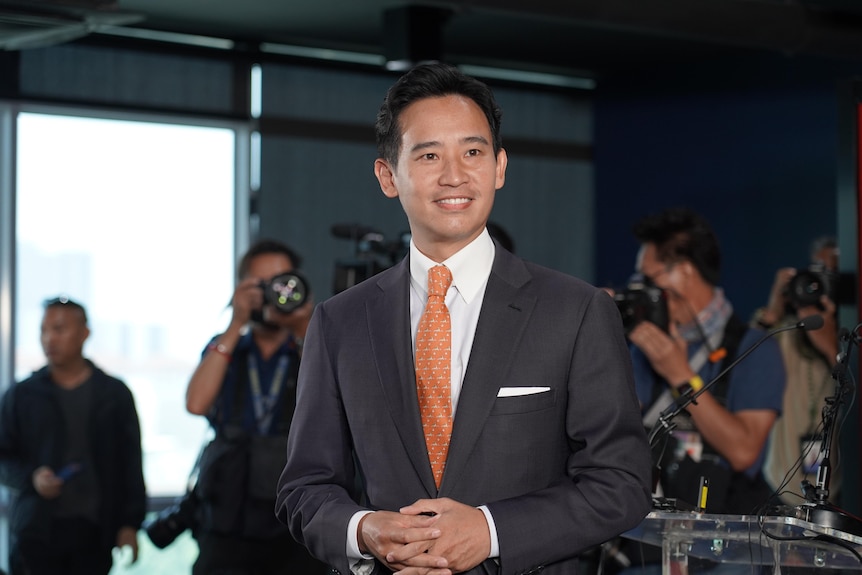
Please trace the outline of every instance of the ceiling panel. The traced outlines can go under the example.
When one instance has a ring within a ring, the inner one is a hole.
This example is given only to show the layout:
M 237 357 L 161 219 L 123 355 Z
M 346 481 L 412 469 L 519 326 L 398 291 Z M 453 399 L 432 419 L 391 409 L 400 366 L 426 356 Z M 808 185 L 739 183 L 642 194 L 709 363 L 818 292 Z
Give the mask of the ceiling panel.
M 18 49 L 8 38 L 23 33 L 27 24 L 13 16 L 39 11 L 59 20 L 35 25 L 44 28 L 46 44 L 63 39 L 58 29 L 69 16 L 69 5 L 78 5 L 72 15 L 78 36 L 96 31 L 111 18 L 126 17 L 118 24 L 130 27 L 241 40 L 245 43 L 267 42 L 343 50 L 382 55 L 385 42 L 404 32 L 384 27 L 384 11 L 419 4 L 453 11 L 439 30 L 443 58 L 456 62 L 578 74 L 597 74 L 658 61 L 693 61 L 761 53 L 814 54 L 862 61 L 862 1 L 858 0 L 607 0 L 473 0 L 457 2 L 409 2 L 394 0 L 317 0 L 309 2 L 274 0 L 75 0 L 0 0 L 0 47 Z

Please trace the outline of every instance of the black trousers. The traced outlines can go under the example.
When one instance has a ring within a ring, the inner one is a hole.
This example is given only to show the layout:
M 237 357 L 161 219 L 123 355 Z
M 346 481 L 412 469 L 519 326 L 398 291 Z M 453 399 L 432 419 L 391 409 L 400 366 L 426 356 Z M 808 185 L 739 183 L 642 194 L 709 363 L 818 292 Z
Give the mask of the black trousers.
M 296 542 L 289 533 L 269 540 L 236 538 L 205 532 L 197 535 L 199 555 L 193 567 L 192 575 L 325 575 L 327 571 L 326 566 L 312 557 L 305 547 Z
M 112 548 L 103 546 L 98 525 L 83 518 L 54 519 L 48 541 L 13 538 L 10 551 L 10 563 L 11 575 L 107 575 L 112 567 Z

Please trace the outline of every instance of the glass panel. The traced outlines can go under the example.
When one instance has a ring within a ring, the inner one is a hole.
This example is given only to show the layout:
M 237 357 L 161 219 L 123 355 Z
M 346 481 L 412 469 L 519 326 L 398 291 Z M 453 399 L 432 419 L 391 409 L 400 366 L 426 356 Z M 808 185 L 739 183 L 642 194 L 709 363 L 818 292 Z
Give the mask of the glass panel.
M 91 331 L 84 354 L 108 373 L 123 379 L 134 393 L 141 423 L 145 477 L 150 497 L 183 493 L 189 472 L 206 433 L 206 421 L 185 411 L 184 388 L 206 341 L 224 325 L 225 309 L 233 289 L 235 132 L 230 129 L 24 113 L 18 117 L 17 226 L 17 285 L 15 349 L 16 380 L 45 364 L 39 341 L 43 299 L 64 293 L 87 306 Z

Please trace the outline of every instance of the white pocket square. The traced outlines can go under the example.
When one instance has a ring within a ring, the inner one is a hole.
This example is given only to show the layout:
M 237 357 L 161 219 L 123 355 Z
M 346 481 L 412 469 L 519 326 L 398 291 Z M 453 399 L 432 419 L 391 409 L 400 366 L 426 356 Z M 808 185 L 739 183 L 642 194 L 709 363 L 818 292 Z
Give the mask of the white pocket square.
M 501 387 L 496 397 L 513 397 L 518 396 L 531 395 L 550 391 L 550 387 L 538 386 L 532 387 Z

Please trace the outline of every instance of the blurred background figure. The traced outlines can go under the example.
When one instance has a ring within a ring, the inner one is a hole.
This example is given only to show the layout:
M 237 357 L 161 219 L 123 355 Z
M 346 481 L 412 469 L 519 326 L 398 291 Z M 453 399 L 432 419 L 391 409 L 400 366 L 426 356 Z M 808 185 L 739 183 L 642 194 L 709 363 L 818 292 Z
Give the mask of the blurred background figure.
M 728 363 L 760 338 L 759 330 L 751 329 L 734 314 L 732 305 L 720 287 L 721 255 L 718 241 L 708 222 L 700 215 L 681 207 L 642 218 L 633 230 L 641 245 L 637 260 L 637 272 L 667 294 L 668 324 L 666 329 L 645 320 L 633 327 L 629 334 L 638 395 L 644 407 L 644 423 L 652 428 L 656 410 L 664 409 L 679 394 L 696 392 L 716 377 Z M 762 478 L 761 469 L 768 435 L 780 411 L 784 382 L 784 372 L 778 345 L 773 341 L 766 341 L 755 352 L 702 395 L 678 417 L 674 443 L 667 450 L 673 461 L 664 462 L 662 482 L 666 495 L 681 498 L 690 503 L 696 502 L 700 475 L 710 478 L 708 511 L 723 513 L 749 513 L 768 499 L 769 491 Z
M 787 375 L 782 414 L 773 427 L 770 437 L 764 471 L 765 478 L 772 489 L 778 492 L 783 503 L 794 505 L 801 503 L 804 495 L 801 485 L 804 479 L 815 485 L 821 453 L 822 433 L 822 413 L 826 398 L 833 395 L 835 384 L 832 379 L 832 368 L 839 350 L 836 304 L 839 286 L 838 261 L 839 251 L 836 239 L 830 235 L 814 239 L 811 246 L 809 267 L 805 269 L 786 267 L 777 270 L 767 305 L 756 310 L 752 323 L 766 330 L 797 321 L 801 318 L 816 314 L 823 317 L 823 329 L 786 331 L 777 335 Z M 832 437 L 831 476 L 829 482 L 830 500 L 835 501 L 841 485 L 841 467 L 838 463 L 837 434 Z
M 285 463 L 287 436 L 295 407 L 296 380 L 303 342 L 313 307 L 309 286 L 296 269 L 301 265 L 300 255 L 281 242 L 265 239 L 252 245 L 240 260 L 237 273 L 238 282 L 232 300 L 232 317 L 227 329 L 209 342 L 187 388 L 187 408 L 190 413 L 206 416 L 216 435 L 201 457 L 199 478 L 195 491 L 200 501 L 201 521 L 194 528 L 200 551 L 193 569 L 193 575 L 212 575 L 229 572 L 233 575 L 253 575 L 324 574 L 325 566 L 312 558 L 305 548 L 297 543 L 275 516 L 276 483 Z
M 632 315 L 640 320 L 626 324 L 632 357 L 637 394 L 642 406 L 644 426 L 653 429 L 661 412 L 678 397 L 699 392 L 737 357 L 760 339 L 762 333 L 738 317 L 720 285 L 721 253 L 718 239 L 705 217 L 685 208 L 673 208 L 641 218 L 633 229 L 641 246 L 635 262 L 639 286 L 627 295 L 660 293 L 660 299 L 648 299 L 662 312 L 642 311 Z M 710 480 L 705 510 L 710 513 L 750 514 L 768 501 L 771 492 L 761 473 L 768 435 L 780 412 L 784 385 L 784 371 L 778 343 L 768 339 L 741 363 L 701 395 L 673 420 L 676 426 L 667 443 L 661 463 L 661 475 L 657 494 L 683 501 L 693 507 L 698 502 L 701 477 Z M 629 543 L 622 546 L 632 566 L 623 573 L 660 572 L 660 553 L 657 547 Z M 691 561 L 693 571 L 716 567 L 714 563 Z M 616 296 L 620 310 L 631 301 Z
M 123 382 L 106 374 L 83 356 L 83 346 L 90 333 L 84 306 L 62 296 L 45 302 L 40 341 L 48 364 L 8 390 L 0 401 L 0 481 L 14 491 L 10 533 L 10 563 L 12 575 L 107 574 L 112 566 L 112 547 L 131 547 L 133 561 L 137 559 L 137 532 L 145 516 L 146 503 L 139 422 L 132 394 Z

